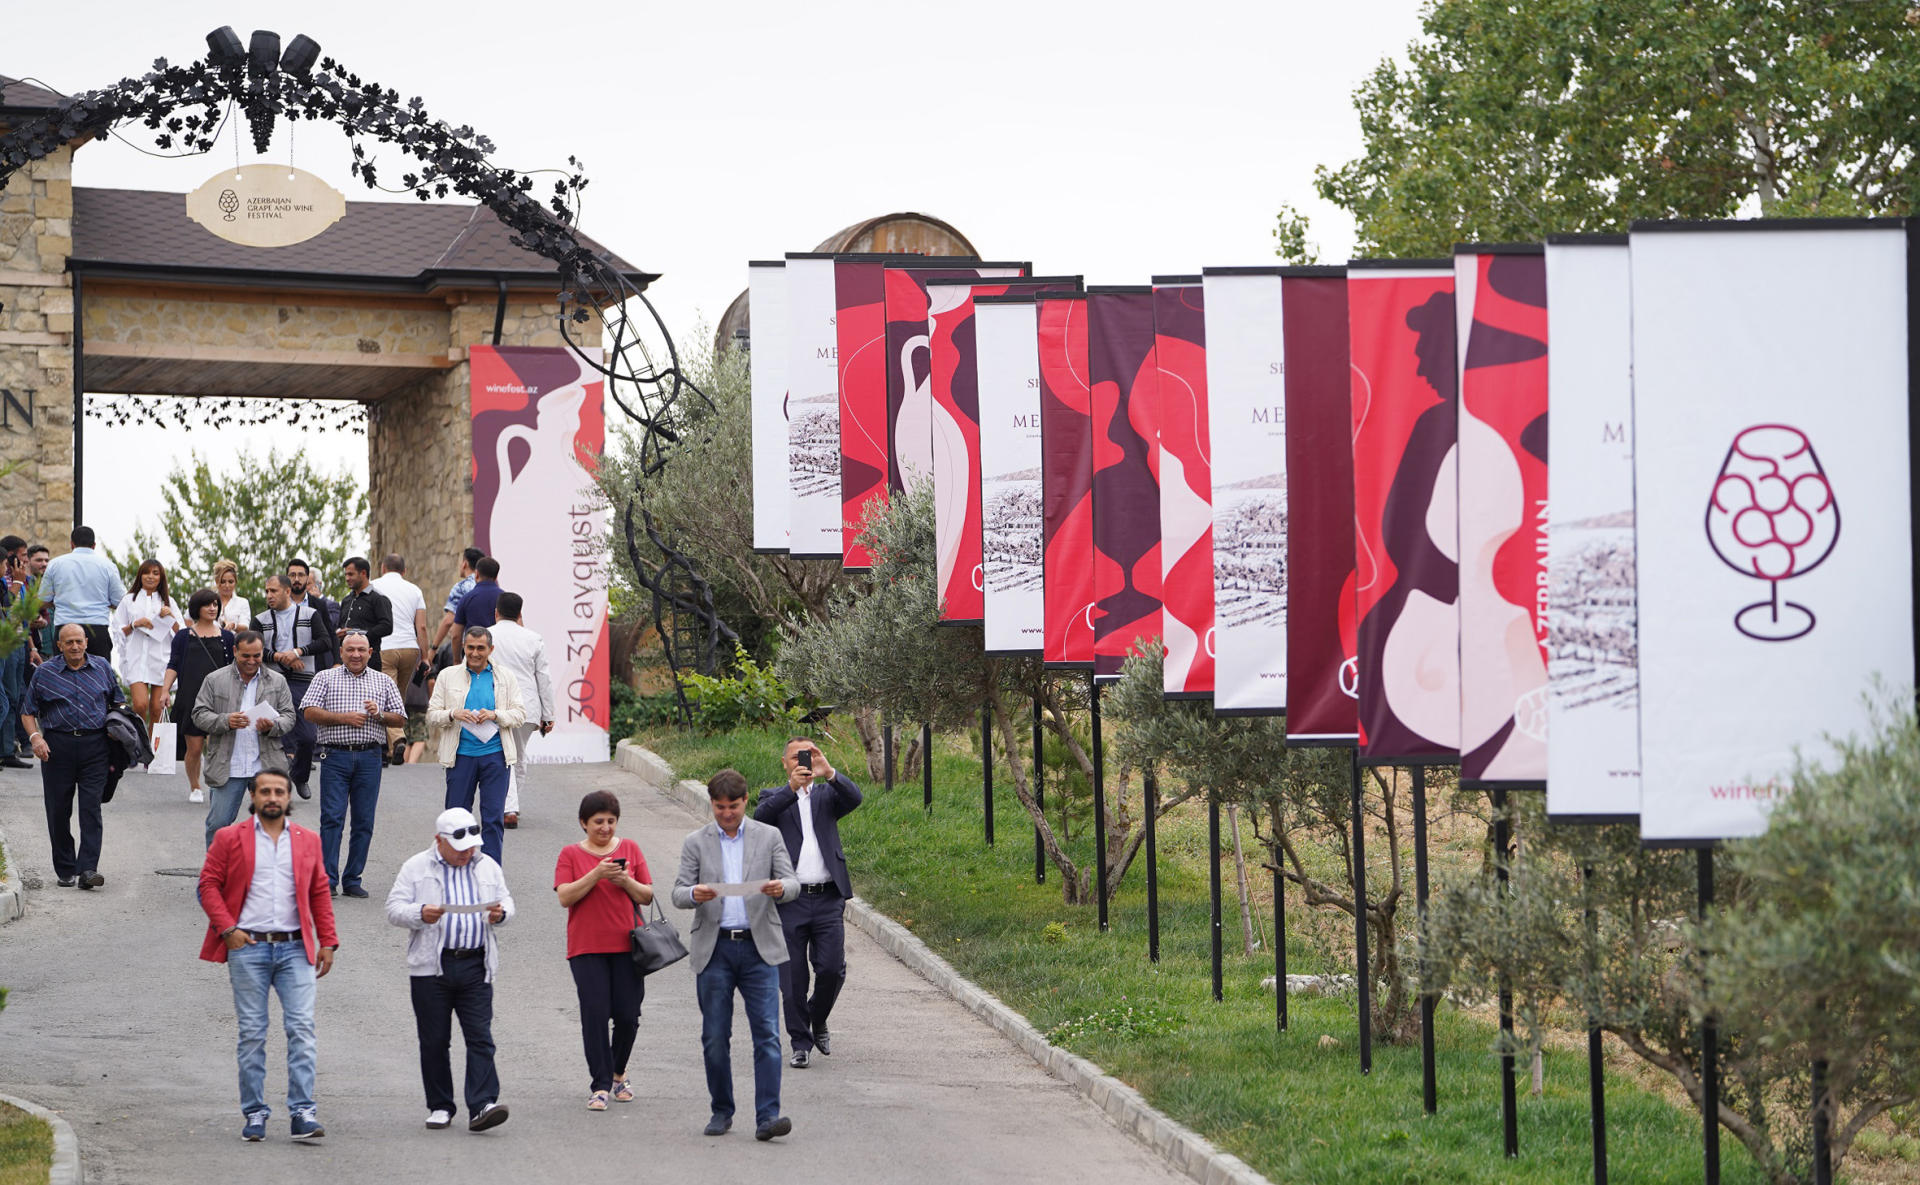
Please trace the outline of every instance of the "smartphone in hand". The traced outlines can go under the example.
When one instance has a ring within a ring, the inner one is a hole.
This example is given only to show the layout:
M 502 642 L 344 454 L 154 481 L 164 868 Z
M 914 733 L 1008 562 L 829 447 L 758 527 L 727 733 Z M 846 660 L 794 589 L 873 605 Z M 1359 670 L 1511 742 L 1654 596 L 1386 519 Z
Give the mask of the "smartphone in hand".
M 802 749 L 797 755 L 797 759 L 798 763 L 801 767 L 810 771 L 813 769 L 813 753 L 811 749 Z

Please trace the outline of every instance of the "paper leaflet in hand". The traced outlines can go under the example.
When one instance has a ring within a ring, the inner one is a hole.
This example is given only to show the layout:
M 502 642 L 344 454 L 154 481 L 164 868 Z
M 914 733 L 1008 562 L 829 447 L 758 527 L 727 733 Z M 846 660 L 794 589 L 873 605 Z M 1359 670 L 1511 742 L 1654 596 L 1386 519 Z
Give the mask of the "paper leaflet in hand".
M 498 726 L 492 721 L 483 721 L 479 722 L 463 722 L 462 728 L 474 736 L 476 740 L 484 743 L 492 739 L 499 731 Z

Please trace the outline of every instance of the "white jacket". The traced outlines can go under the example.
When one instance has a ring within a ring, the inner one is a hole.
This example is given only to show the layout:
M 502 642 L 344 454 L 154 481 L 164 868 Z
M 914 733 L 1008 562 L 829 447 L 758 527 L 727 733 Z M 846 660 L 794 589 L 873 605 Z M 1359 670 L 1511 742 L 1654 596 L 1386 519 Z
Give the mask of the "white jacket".
M 386 915 L 391 924 L 411 930 L 407 953 L 409 975 L 439 975 L 441 970 L 440 953 L 444 945 L 443 920 L 429 924 L 422 920 L 422 906 L 445 904 L 444 864 L 440 861 L 437 844 L 403 862 L 386 900 Z M 485 979 L 491 984 L 498 965 L 498 947 L 494 930 L 514 918 L 515 906 L 499 863 L 475 848 L 472 863 L 477 887 L 485 900 L 498 900 L 504 911 L 504 921 L 485 925 Z
M 469 687 L 470 674 L 464 661 L 442 671 L 437 677 L 426 715 L 426 722 L 434 741 L 439 762 L 449 768 L 455 764 L 462 726 L 452 719 L 452 712 L 464 708 Z M 511 672 L 498 662 L 490 662 L 495 682 L 495 715 L 502 742 L 504 763 L 510 767 L 516 763 L 517 751 L 512 730 L 526 722 L 527 716 L 519 684 Z

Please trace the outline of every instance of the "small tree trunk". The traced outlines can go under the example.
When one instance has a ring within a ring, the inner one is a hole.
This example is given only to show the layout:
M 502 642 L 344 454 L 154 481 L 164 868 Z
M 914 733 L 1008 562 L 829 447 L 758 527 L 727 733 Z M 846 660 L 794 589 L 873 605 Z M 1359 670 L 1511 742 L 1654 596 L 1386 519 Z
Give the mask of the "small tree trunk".
M 1542 1049 L 1537 1047 L 1532 1051 L 1531 1062 L 1531 1084 L 1530 1097 L 1538 1098 L 1542 1096 L 1544 1091 L 1544 1062 Z
M 869 706 L 854 709 L 854 720 L 865 758 L 868 782 L 876 782 L 884 776 L 884 753 L 882 732 L 877 719 L 878 712 Z
M 1247 867 L 1239 831 L 1237 805 L 1231 804 L 1227 806 L 1243 933 L 1243 951 L 1249 958 L 1256 953 L 1258 946 L 1254 931 L 1251 909 Z
M 1066 904 L 1078 904 L 1088 899 L 1087 878 L 1064 851 L 1045 814 L 1035 802 L 1028 776 L 1028 767 L 1011 741 L 1015 734 L 1000 696 L 996 693 L 990 697 L 990 708 L 996 724 L 995 737 L 1012 773 L 1016 796 L 1040 834 L 1044 851 L 1061 875 L 1063 899 Z

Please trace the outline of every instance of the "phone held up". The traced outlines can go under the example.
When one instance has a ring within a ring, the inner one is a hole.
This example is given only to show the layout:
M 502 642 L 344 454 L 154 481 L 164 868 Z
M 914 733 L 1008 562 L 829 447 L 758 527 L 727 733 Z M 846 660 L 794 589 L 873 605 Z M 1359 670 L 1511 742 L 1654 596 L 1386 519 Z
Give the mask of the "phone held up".
M 813 769 L 813 751 L 809 748 L 800 750 L 797 756 L 797 761 L 801 767 L 810 771 Z

